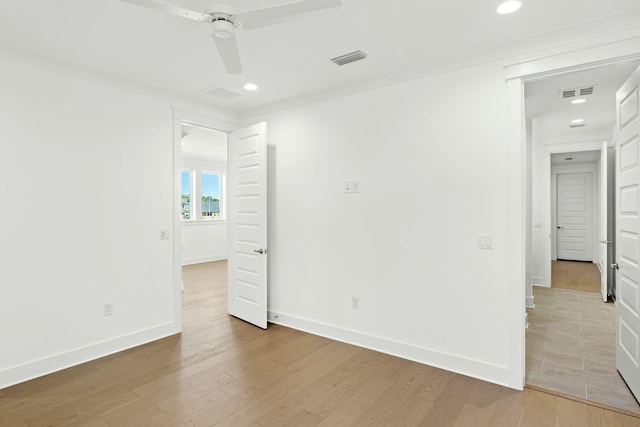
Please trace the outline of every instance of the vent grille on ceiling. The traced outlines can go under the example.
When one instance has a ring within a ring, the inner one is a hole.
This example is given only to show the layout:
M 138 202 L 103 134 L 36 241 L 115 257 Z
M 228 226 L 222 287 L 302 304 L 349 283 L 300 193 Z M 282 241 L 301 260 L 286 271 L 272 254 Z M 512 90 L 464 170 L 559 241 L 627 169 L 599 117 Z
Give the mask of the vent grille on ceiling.
M 358 50 L 350 53 L 333 58 L 330 60 L 339 66 L 341 66 L 357 61 L 364 59 L 368 56 L 362 51 Z
M 207 95 L 221 99 L 226 100 L 239 96 L 240 94 L 227 89 L 221 86 L 215 86 L 204 91 Z
M 560 90 L 558 95 L 562 98 L 568 98 L 588 96 L 593 94 L 594 90 L 594 85 L 590 85 L 585 87 Z

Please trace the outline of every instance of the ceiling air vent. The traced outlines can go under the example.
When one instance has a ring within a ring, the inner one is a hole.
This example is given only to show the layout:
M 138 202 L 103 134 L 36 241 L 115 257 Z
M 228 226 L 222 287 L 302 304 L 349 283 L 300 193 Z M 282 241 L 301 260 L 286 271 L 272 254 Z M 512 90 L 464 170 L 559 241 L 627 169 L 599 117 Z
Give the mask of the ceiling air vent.
M 570 98 L 588 96 L 593 94 L 594 90 L 594 85 L 590 85 L 590 86 L 560 90 L 558 93 L 559 97 L 566 99 L 566 98 Z
M 240 94 L 227 89 L 221 86 L 214 86 L 214 87 L 207 89 L 203 92 L 207 94 L 207 95 L 221 99 L 226 100 L 239 96 Z
M 333 58 L 330 60 L 339 66 L 341 66 L 357 61 L 364 59 L 368 56 L 363 52 L 359 50 L 344 55 Z

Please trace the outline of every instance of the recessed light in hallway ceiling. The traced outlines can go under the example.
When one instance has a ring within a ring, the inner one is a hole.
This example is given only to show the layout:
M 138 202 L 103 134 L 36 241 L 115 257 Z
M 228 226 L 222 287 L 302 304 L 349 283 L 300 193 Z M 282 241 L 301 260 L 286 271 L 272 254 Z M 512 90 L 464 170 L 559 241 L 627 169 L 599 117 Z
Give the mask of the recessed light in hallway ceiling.
M 522 5 L 520 1 L 514 0 L 510 0 L 505 2 L 504 2 L 497 8 L 497 12 L 500 14 L 509 14 L 514 12 L 518 10 Z

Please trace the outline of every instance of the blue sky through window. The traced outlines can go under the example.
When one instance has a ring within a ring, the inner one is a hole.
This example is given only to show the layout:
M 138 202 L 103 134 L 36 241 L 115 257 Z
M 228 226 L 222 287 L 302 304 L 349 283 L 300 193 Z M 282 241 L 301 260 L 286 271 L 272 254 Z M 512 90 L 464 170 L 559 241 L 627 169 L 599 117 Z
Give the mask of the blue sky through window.
M 181 194 L 190 194 L 191 190 L 191 175 L 190 171 L 182 171 L 181 174 Z
M 202 173 L 202 196 L 205 197 L 210 196 L 214 198 L 220 198 L 220 179 L 219 175 L 215 174 Z

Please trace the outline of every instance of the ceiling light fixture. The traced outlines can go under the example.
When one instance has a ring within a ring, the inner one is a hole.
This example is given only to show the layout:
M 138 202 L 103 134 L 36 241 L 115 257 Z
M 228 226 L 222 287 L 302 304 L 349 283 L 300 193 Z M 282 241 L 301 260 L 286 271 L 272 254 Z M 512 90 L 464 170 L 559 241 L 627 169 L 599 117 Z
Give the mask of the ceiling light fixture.
M 577 98 L 579 99 L 575 99 L 570 102 L 573 104 L 581 104 L 586 102 L 586 99 L 582 98 Z
M 522 5 L 520 1 L 514 0 L 510 0 L 503 3 L 497 8 L 497 12 L 500 14 L 509 14 L 514 12 L 520 9 L 521 5 Z
M 576 124 L 583 123 L 584 121 L 584 119 L 575 119 L 570 121 L 572 122 L 570 123 Z
M 250 91 L 254 91 L 258 89 L 258 87 L 256 84 L 250 83 L 248 83 L 243 86 L 245 90 Z

